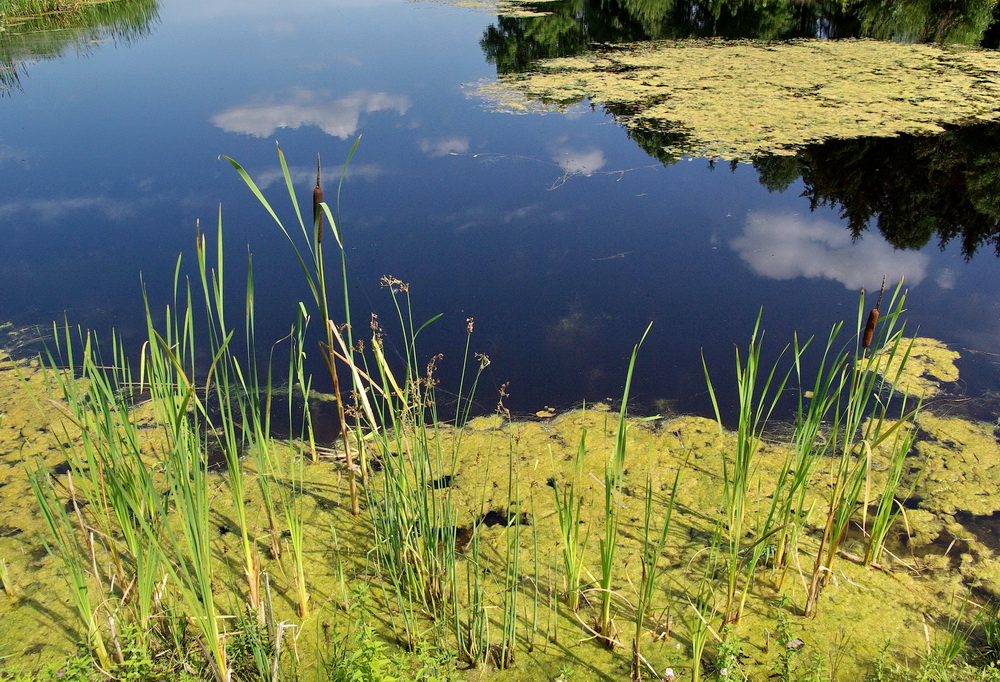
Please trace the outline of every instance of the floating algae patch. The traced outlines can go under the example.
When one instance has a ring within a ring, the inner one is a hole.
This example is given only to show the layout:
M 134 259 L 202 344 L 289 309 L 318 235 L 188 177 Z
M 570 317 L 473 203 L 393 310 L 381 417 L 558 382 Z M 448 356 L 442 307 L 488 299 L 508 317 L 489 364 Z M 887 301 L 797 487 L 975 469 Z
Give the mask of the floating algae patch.
M 907 341 L 904 340 L 899 350 L 881 370 L 882 374 L 894 382 L 894 388 L 898 391 L 907 393 L 911 395 L 929 397 L 943 392 L 942 384 L 955 382 L 960 378 L 955 362 L 961 356 L 958 352 L 950 349 L 943 343 L 934 339 L 923 337 L 915 337 L 912 342 L 901 373 L 900 364 L 904 358 Z
M 485 78 L 478 81 L 466 84 L 463 88 L 467 95 L 476 97 L 482 100 L 488 109 L 492 111 L 518 115 L 533 114 L 567 113 L 571 108 L 583 111 L 582 105 L 559 105 L 540 100 L 519 89 L 507 86 L 507 81 L 497 81 L 493 79 Z
M 920 500 L 920 507 L 942 515 L 965 512 L 976 515 L 987 515 L 1000 511 L 1000 444 L 997 440 L 994 424 L 967 421 L 959 418 L 937 416 L 925 411 L 916 420 L 922 434 L 916 445 L 917 452 L 923 462 L 923 472 L 916 493 Z
M 14 361 L 0 350 L 0 557 L 5 560 L 12 590 L 0 598 L 0 678 L 19 672 L 30 676 L 79 652 L 87 634 L 73 602 L 61 560 L 51 556 L 46 546 L 50 535 L 29 483 L 29 470 L 44 462 L 69 512 L 75 511 L 68 497 L 67 461 L 62 448 L 81 448 L 79 434 L 67 421 L 50 373 L 47 377 L 36 360 Z M 341 470 L 328 463 L 305 468 L 304 492 L 299 503 L 306 525 L 306 562 L 314 604 L 330 607 L 323 619 L 344 630 L 347 614 L 331 606 L 345 601 L 339 570 L 352 577 L 364 573 L 368 528 L 350 515 Z M 240 590 L 239 553 L 238 524 L 225 472 L 209 476 L 209 501 L 212 542 L 222 613 L 227 615 L 224 627 L 231 633 L 238 627 L 233 619 L 240 611 L 232 602 Z M 248 505 L 254 536 L 262 544 L 261 563 L 274 594 L 273 612 L 278 621 L 294 619 L 294 573 L 288 548 L 280 559 L 272 559 L 263 548 L 268 541 L 267 524 L 252 468 L 248 466 Z M 163 488 L 162 463 L 155 460 L 165 444 L 149 402 L 131 409 L 131 419 L 137 424 L 156 484 Z M 316 661 L 316 638 L 295 635 L 295 642 L 284 645 Z M 287 460 L 293 456 L 290 447 L 277 443 L 272 446 L 275 456 Z M 99 543 L 97 557 L 100 572 L 113 572 Z M 77 507 L 92 524 L 87 501 Z M 318 621 L 309 623 L 310 635 L 320 630 Z M 165 582 L 167 593 L 176 596 L 176 587 Z M 92 604 L 98 591 L 91 576 Z
M 503 112 L 506 101 L 518 105 L 522 97 L 565 105 L 587 99 L 604 104 L 626 127 L 637 133 L 678 132 L 680 141 L 663 148 L 668 155 L 686 154 L 744 160 L 766 154 L 790 154 L 803 145 L 835 138 L 886 137 L 907 133 L 938 133 L 947 125 L 1000 120 L 1000 53 L 962 48 L 860 40 L 828 41 L 809 40 L 773 43 L 692 40 L 619 45 L 580 56 L 542 61 L 532 73 L 506 76 L 470 89 Z
M 53 467 L 64 461 L 57 444 L 54 426 L 60 422 L 58 410 L 50 404 L 36 405 L 22 385 L 22 379 L 43 395 L 45 391 L 43 378 L 36 362 L 16 362 L 0 350 L 0 558 L 5 559 L 12 584 L 12 594 L 0 597 L 0 658 L 10 657 L 5 663 L 30 670 L 35 662 L 66 656 L 73 652 L 77 643 L 83 638 L 65 581 L 60 576 L 41 539 L 46 529 L 34 500 L 26 473 L 26 462 L 40 458 Z
M 626 679 L 630 654 L 621 647 L 611 652 L 589 634 L 598 608 L 599 540 L 604 534 L 604 471 L 617 439 L 617 413 L 604 404 L 528 422 L 511 422 L 496 416 L 473 420 L 463 431 L 439 425 L 430 443 L 448 454 L 428 479 L 432 495 L 450 498 L 455 535 L 457 603 L 468 604 L 467 575 L 481 575 L 493 646 L 498 642 L 505 597 L 513 588 L 519 595 L 517 650 L 512 670 L 452 668 L 455 676 L 466 679 L 551 680 L 572 666 L 578 679 Z M 640 556 L 646 485 L 651 485 L 658 525 L 678 471 L 680 476 L 673 522 L 661 562 L 662 576 L 653 597 L 653 613 L 643 627 L 643 653 L 657 669 L 690 670 L 691 599 L 696 595 L 717 523 L 724 515 L 722 488 L 724 456 L 733 452 L 736 437 L 710 419 L 687 417 L 629 420 L 613 581 L 615 626 L 623 643 L 631 636 L 635 586 L 641 578 Z M 966 584 L 992 586 L 992 576 L 977 572 L 977 559 L 988 553 L 969 543 L 956 567 L 945 561 L 929 573 L 872 571 L 847 560 L 838 561 L 815 618 L 800 617 L 806 595 L 799 569 L 808 572 L 820 528 L 812 526 L 800 541 L 801 556 L 783 580 L 764 566 L 756 574 L 746 615 L 734 634 L 743 641 L 743 664 L 750 679 L 766 679 L 777 667 L 782 650 L 773 639 L 780 601 L 784 602 L 794 636 L 804 642 L 803 667 L 816 656 L 838 666 L 838 679 L 861 679 L 888 639 L 899 656 L 920 657 L 926 652 L 927 627 L 933 637 L 944 636 L 952 596 Z M 296 625 L 295 654 L 308 666 L 325 638 L 339 638 L 357 614 L 342 605 L 363 600 L 378 634 L 392 642 L 398 635 L 399 611 L 373 557 L 374 536 L 368 506 L 376 504 L 386 470 L 373 474 L 363 514 L 350 516 L 342 468 L 328 461 L 304 467 L 301 500 L 306 532 L 306 570 L 312 615 L 300 620 L 294 612 L 294 574 L 288 550 L 278 561 L 266 556 L 267 523 L 253 485 L 248 485 L 250 519 L 271 584 L 277 619 Z M 45 399 L 36 407 L 18 385 L 20 374 L 45 396 L 38 367 L 0 363 L 0 438 L 10 453 L 2 461 L 0 550 L 9 560 L 18 591 L 14 599 L 0 598 L 0 619 L 15 626 L 0 629 L 0 656 L 20 657 L 27 669 L 71 651 L 83 634 L 55 564 L 41 545 L 42 526 L 24 476 L 22 459 L 39 453 L 53 466 L 62 458 L 55 444 L 61 412 Z M 564 589 L 560 532 L 553 488 L 563 489 L 575 481 L 583 497 L 581 536 L 589 537 L 584 556 L 584 599 L 579 614 L 573 614 L 559 596 Z M 232 615 L 240 582 L 236 516 L 225 475 L 216 475 L 210 491 L 221 609 Z M 770 505 L 775 480 L 790 450 L 786 438 L 764 443 L 748 489 L 748 519 L 759 519 Z M 947 513 L 928 508 L 913 514 L 914 526 L 929 537 L 947 528 L 962 532 Z M 504 582 L 514 522 L 519 530 L 520 577 L 514 588 Z M 819 465 L 805 505 L 820 509 L 830 491 L 827 470 Z M 451 645 L 448 624 L 420 622 L 418 628 Z M 723 609 L 725 577 L 718 574 L 709 602 Z M 292 449 L 275 446 L 275 458 L 292 458 Z M 472 557 L 469 537 L 476 534 L 480 556 Z M 581 441 L 585 444 L 581 470 L 576 467 Z M 717 655 L 715 642 L 708 647 L 708 659 Z
M 551 13 L 543 9 L 546 3 L 561 1 L 559 0 L 433 0 L 439 4 L 442 4 L 485 12 L 499 16 L 515 18 L 544 16 Z

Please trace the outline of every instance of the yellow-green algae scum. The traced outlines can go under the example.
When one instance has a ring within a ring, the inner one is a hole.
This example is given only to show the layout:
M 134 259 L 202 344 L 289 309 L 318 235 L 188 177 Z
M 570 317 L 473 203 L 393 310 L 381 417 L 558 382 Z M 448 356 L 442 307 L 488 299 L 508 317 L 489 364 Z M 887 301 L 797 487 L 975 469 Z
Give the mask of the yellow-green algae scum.
M 617 45 L 578 56 L 540 61 L 534 71 L 475 83 L 468 89 L 498 112 L 529 113 L 538 111 L 538 102 L 565 104 L 587 99 L 627 113 L 616 115 L 625 126 L 642 130 L 682 132 L 689 137 L 677 148 L 665 148 L 668 153 L 746 160 L 764 154 L 790 154 L 803 145 L 828 139 L 939 132 L 944 125 L 998 120 L 1000 116 L 1000 54 L 993 51 L 863 40 L 824 41 L 808 40 L 775 43 L 690 40 Z
M 557 0 L 432 0 L 436 3 L 484 12 L 495 15 L 509 17 L 530 17 L 543 16 L 549 13 L 536 7 L 544 7 L 545 3 L 559 1 Z
M 1000 597 L 1000 570 L 995 556 L 959 519 L 1000 511 L 1000 449 L 992 425 L 936 415 L 929 410 L 919 419 L 920 436 L 912 462 L 925 471 L 915 493 L 919 507 L 905 512 L 910 539 L 892 547 L 899 561 L 889 561 L 892 571 L 866 569 L 846 559 L 838 560 L 815 619 L 800 618 L 818 528 L 801 542 L 801 553 L 782 585 L 795 636 L 805 643 L 803 660 L 822 655 L 840 679 L 857 679 L 889 640 L 893 656 L 919 658 L 944 637 L 948 618 L 957 615 L 957 598 L 975 588 L 977 598 Z M 496 417 L 475 419 L 464 434 L 453 481 L 435 494 L 453 496 L 459 525 L 472 524 L 487 511 L 514 512 L 508 497 L 508 475 L 516 471 L 520 499 L 530 525 L 522 527 L 522 619 L 513 671 L 474 670 L 460 673 L 471 679 L 554 679 L 560 667 L 571 666 L 579 679 L 626 679 L 628 655 L 602 648 L 551 594 L 562 589 L 557 521 L 551 484 L 562 485 L 575 477 L 573 461 L 583 430 L 587 430 L 583 521 L 590 534 L 584 581 L 590 583 L 598 568 L 597 539 L 603 533 L 603 473 L 615 439 L 616 415 L 601 404 L 539 421 L 509 422 Z M 687 625 L 692 616 L 688 602 L 701 575 L 700 560 L 720 517 L 722 457 L 733 449 L 734 434 L 721 432 L 716 422 L 695 417 L 629 421 L 622 518 L 614 588 L 624 600 L 616 603 L 616 623 L 625 642 L 631 629 L 632 585 L 637 579 L 644 490 L 648 476 L 661 506 L 683 462 L 676 509 L 643 652 L 660 669 L 688 670 L 690 652 Z M 81 634 L 64 585 L 40 540 L 43 528 L 27 483 L 24 462 L 38 456 L 55 466 L 62 459 L 54 439 L 62 439 L 59 409 L 43 399 L 37 407 L 22 386 L 24 380 L 42 397 L 46 393 L 38 365 L 0 359 L 0 554 L 10 566 L 14 596 L 0 599 L 0 652 L 6 666 L 30 670 L 72 651 Z M 312 661 L 321 623 L 330 621 L 334 638 L 345 620 L 336 607 L 358 582 L 370 585 L 376 623 L 385 633 L 392 607 L 381 603 L 377 576 L 364 558 L 372 543 L 366 516 L 350 517 L 339 470 L 330 462 L 306 468 L 305 501 L 312 615 L 302 622 L 298 648 L 304 662 Z M 776 622 L 776 578 L 763 569 L 736 635 L 743 638 L 751 680 L 767 678 L 780 648 L 773 638 Z M 955 353 L 933 340 L 918 339 L 911 377 L 935 384 L 956 379 Z M 483 559 L 488 565 L 493 619 L 499 619 L 506 532 L 503 526 L 480 525 Z M 788 449 L 781 440 L 765 444 L 751 485 L 751 510 L 767 506 L 775 474 Z M 264 559 L 264 568 L 272 577 L 279 619 L 295 622 L 292 567 Z M 224 475 L 215 478 L 213 520 L 222 528 L 233 529 Z M 813 521 L 819 524 L 830 466 L 816 465 Z M 234 533 L 220 531 L 215 551 L 235 556 Z M 228 572 L 220 559 L 219 576 L 225 584 L 239 585 L 238 567 Z M 266 540 L 263 518 L 257 516 L 255 529 L 263 557 Z M 536 632 L 532 634 L 532 606 L 537 583 L 540 603 Z M 878 490 L 883 463 L 876 457 L 872 490 Z M 580 615 L 587 624 L 594 618 L 594 606 L 584 605 Z M 337 563 L 346 569 L 346 594 L 338 580 Z M 219 600 L 224 612 L 231 612 L 232 603 L 223 590 Z M 445 428 L 439 436 L 447 448 L 455 433 Z M 470 558 L 463 553 L 458 558 L 461 577 Z M 533 537 L 537 532 L 539 567 L 535 568 Z M 135 419 L 148 423 L 149 417 L 140 410 Z

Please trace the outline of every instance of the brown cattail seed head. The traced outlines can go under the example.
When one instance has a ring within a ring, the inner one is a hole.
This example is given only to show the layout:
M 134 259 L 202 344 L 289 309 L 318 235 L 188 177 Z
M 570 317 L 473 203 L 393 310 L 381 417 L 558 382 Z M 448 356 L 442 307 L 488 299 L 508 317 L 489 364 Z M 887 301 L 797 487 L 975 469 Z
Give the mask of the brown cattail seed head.
M 320 205 L 323 201 L 323 191 L 321 185 L 321 173 L 320 158 L 317 154 L 317 179 L 313 194 L 313 217 L 316 228 L 316 235 L 317 243 L 321 243 L 323 230 L 323 213 Z
M 870 311 L 864 332 L 862 342 L 863 348 L 866 349 L 871 345 L 874 336 L 876 325 L 880 315 L 880 310 L 876 307 Z

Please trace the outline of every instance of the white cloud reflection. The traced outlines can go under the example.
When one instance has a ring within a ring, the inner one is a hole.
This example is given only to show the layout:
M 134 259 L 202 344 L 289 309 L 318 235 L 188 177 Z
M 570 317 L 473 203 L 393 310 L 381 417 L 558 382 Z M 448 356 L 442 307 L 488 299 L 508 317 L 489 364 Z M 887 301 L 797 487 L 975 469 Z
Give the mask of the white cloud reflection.
M 374 180 L 386 172 L 380 165 L 372 163 L 353 163 L 347 167 L 347 179 L 358 177 L 367 180 Z M 280 167 L 273 167 L 250 175 L 261 190 L 265 190 L 278 183 L 284 184 L 284 176 Z M 316 166 L 289 166 L 289 172 L 294 186 L 314 186 L 316 178 Z M 336 168 L 324 169 L 323 173 L 324 187 L 335 186 L 340 177 L 341 168 L 338 164 Z
M 823 278 L 837 281 L 849 289 L 878 289 L 884 272 L 888 282 L 898 281 L 903 276 L 910 285 L 919 284 L 927 275 L 929 257 L 921 252 L 897 250 L 876 233 L 866 233 L 856 242 L 852 242 L 850 233 L 842 224 L 822 219 L 805 219 L 797 215 L 753 212 L 747 216 L 743 234 L 730 242 L 730 246 L 757 274 L 771 279 L 786 280 L 798 277 Z
M 945 267 L 940 270 L 935 277 L 935 282 L 941 289 L 953 289 L 956 283 L 957 279 L 955 271 L 949 267 Z
M 578 174 L 589 175 L 604 167 L 607 162 L 604 152 L 597 148 L 581 149 L 575 149 L 568 146 L 561 146 L 554 149 L 551 158 L 568 174 L 574 175 Z
M 0 144 L 0 166 L 4 165 L 8 162 L 21 165 L 26 170 L 30 169 L 27 159 L 29 154 L 19 149 L 6 144 Z
M 401 116 L 412 106 L 409 98 L 403 95 L 392 95 L 382 92 L 358 91 L 344 97 L 334 99 L 327 93 L 300 88 L 292 91 L 283 101 L 258 102 L 231 108 L 211 117 L 211 122 L 224 131 L 240 133 L 262 138 L 270 137 L 279 128 L 298 128 L 304 126 L 316 126 L 329 135 L 343 139 L 354 136 L 360 125 L 361 115 L 384 111 L 394 111 Z
M 273 16 L 276 3 L 272 0 L 214 0 L 207 2 L 200 0 L 178 0 L 171 4 L 170 10 L 173 18 L 182 21 L 201 21 L 231 17 L 237 14 L 243 17 L 256 18 L 269 18 Z M 329 12 L 331 8 L 330 0 L 297 0 L 293 2 L 281 3 L 281 11 L 293 16 L 305 16 L 313 20 L 318 13 Z M 398 4 L 399 0 L 337 0 L 336 6 L 341 8 L 358 7 L 364 8 L 382 5 Z
M 21 215 L 29 215 L 34 219 L 46 222 L 53 222 L 63 219 L 72 214 L 83 211 L 95 211 L 103 214 L 106 219 L 116 221 L 134 218 L 139 214 L 134 204 L 116 200 L 106 196 L 17 201 L 0 204 L 0 219 Z
M 421 151 L 427 154 L 431 157 L 438 157 L 450 154 L 463 154 L 469 151 L 470 141 L 468 137 L 457 136 L 445 137 L 447 138 L 431 139 L 425 138 L 420 140 L 418 144 Z

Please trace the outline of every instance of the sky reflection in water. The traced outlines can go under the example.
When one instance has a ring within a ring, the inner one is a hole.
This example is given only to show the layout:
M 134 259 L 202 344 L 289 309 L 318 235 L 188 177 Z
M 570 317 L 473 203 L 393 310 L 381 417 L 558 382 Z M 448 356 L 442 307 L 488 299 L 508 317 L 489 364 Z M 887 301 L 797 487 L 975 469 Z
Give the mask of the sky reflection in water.
M 286 207 L 274 144 L 280 140 L 306 202 L 315 178 L 315 153 L 323 155 L 329 200 L 343 159 L 358 133 L 364 135 L 344 186 L 340 211 L 358 320 L 374 307 L 391 335 L 389 296 L 377 283 L 387 273 L 411 283 L 417 319 L 445 313 L 421 339 L 426 356 L 443 351 L 445 383 L 456 376 L 468 316 L 477 319 L 473 348 L 493 358 L 480 402 L 489 410 L 499 384 L 510 380 L 510 408 L 526 411 L 619 395 L 629 352 L 650 319 L 655 325 L 639 362 L 639 400 L 671 399 L 681 409 L 707 410 L 700 352 L 717 375 L 731 373 L 733 344 L 743 344 L 761 305 L 774 354 L 798 332 L 824 335 L 833 322 L 855 315 L 858 288 L 904 276 L 911 291 L 911 321 L 921 332 L 973 350 L 1000 353 L 996 258 L 988 246 L 966 263 L 958 243 L 899 251 L 875 230 L 854 237 L 838 211 L 811 201 L 797 169 L 783 191 L 768 191 L 757 169 L 686 160 L 666 167 L 646 153 L 604 112 L 576 106 L 572 115 L 511 116 L 489 112 L 463 94 L 462 85 L 496 73 L 479 44 L 494 17 L 433 3 L 370 2 L 315 3 L 216 3 L 170 0 L 161 4 L 158 23 L 143 40 L 27 65 L 19 90 L 0 99 L 5 125 L 0 137 L 0 223 L 5 247 L 0 257 L 0 311 L 18 322 L 43 324 L 62 317 L 103 331 L 115 324 L 134 343 L 142 335 L 140 275 L 157 310 L 167 303 L 177 252 L 191 262 L 196 218 L 211 236 L 221 201 L 234 302 L 240 301 L 246 250 L 254 252 L 260 339 L 279 339 L 293 319 L 294 302 L 307 296 L 290 250 L 220 153 L 240 161 L 279 207 Z M 988 367 L 975 377 L 980 389 L 998 389 L 996 372 Z

